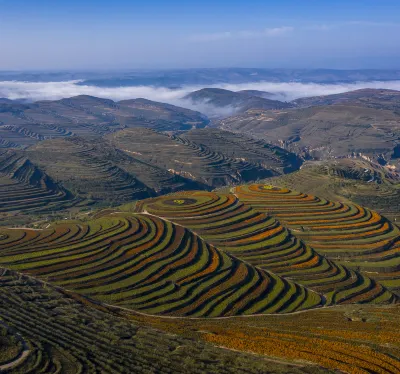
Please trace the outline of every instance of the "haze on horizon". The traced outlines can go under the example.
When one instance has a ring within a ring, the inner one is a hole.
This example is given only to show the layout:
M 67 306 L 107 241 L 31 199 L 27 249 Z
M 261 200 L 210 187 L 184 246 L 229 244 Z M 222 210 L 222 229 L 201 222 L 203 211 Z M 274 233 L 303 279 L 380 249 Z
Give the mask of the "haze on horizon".
M 320 68 L 373 68 L 382 69 L 399 68 L 400 50 L 400 3 L 396 0 L 373 0 L 353 1 L 343 0 L 311 1 L 282 0 L 278 1 L 255 0 L 249 1 L 213 1 L 191 2 L 179 0 L 164 1 L 158 0 L 140 1 L 118 0 L 59 1 L 43 0 L 0 0 L 0 70 L 59 69 L 107 69 L 221 67 Z

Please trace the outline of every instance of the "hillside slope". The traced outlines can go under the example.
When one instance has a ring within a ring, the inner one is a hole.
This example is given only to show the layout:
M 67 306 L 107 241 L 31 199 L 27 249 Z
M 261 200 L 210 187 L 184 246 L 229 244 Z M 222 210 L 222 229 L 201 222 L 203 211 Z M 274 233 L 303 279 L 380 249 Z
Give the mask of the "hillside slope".
M 220 348 L 194 339 L 190 339 L 153 328 L 148 323 L 126 318 L 107 307 L 95 304 L 72 293 L 68 293 L 32 278 L 6 269 L 0 269 L 0 319 L 1 343 L 0 370 L 13 374 L 38 373 L 36 372 L 71 374 L 81 373 L 88 374 L 100 372 L 109 374 L 120 373 L 191 373 L 200 374 L 205 372 L 232 373 L 287 373 L 289 369 L 293 374 L 311 373 L 309 365 L 296 366 L 268 361 L 259 356 L 236 352 Z M 329 373 L 331 371 L 313 366 L 312 373 Z
M 23 221 L 23 216 L 27 214 L 35 214 L 40 213 L 44 214 L 69 208 L 79 204 L 80 200 L 65 188 L 59 185 L 42 170 L 35 165 L 23 154 L 9 150 L 10 151 L 0 151 L 0 220 L 1 224 L 11 224 L 10 217 L 13 216 L 13 222 Z
M 306 157 L 314 157 L 322 159 L 360 154 L 383 163 L 398 163 L 397 149 L 400 132 L 400 115 L 396 110 L 378 109 L 362 106 L 353 106 L 349 104 L 333 104 L 329 105 L 279 111 L 257 110 L 249 110 L 244 113 L 221 120 L 218 125 L 223 129 L 248 134 L 266 139 L 291 151 L 302 154 Z
M 236 194 L 229 194 L 198 192 L 179 193 L 165 197 L 161 197 L 145 200 L 138 203 L 138 210 L 162 217 L 189 228 L 211 243 L 225 251 L 245 261 L 284 277 L 295 281 L 313 290 L 321 293 L 327 304 L 381 302 L 385 303 L 397 300 L 397 298 L 378 283 L 366 276 L 335 263 L 332 258 L 329 260 L 297 238 L 293 233 L 289 231 L 277 220 L 257 209 L 263 204 L 262 193 L 259 201 L 256 194 L 254 200 L 246 199 L 247 195 L 241 193 L 242 189 L 253 188 L 250 186 L 236 187 Z M 394 238 L 399 233 L 393 230 Z
M 89 142 L 77 137 L 64 139 L 55 139 L 41 142 L 25 151 L 25 153 L 29 159 L 40 167 L 57 182 L 62 184 L 75 193 L 87 198 L 98 200 L 113 201 L 126 201 L 154 195 L 153 191 L 136 178 L 136 176 L 129 173 L 110 157 L 108 157 L 106 149 L 97 142 Z
M 293 173 L 265 180 L 266 183 L 304 192 L 331 200 L 341 201 L 347 203 L 355 203 L 375 210 L 394 221 L 400 219 L 400 178 L 399 173 L 391 170 L 378 164 L 362 159 L 336 159 L 338 160 L 316 161 L 309 161 L 302 165 L 301 169 Z
M 287 227 L 293 230 L 296 236 L 303 239 L 325 257 L 338 263 L 360 271 L 365 275 L 374 279 L 395 292 L 400 292 L 400 229 L 386 218 L 371 210 L 358 205 L 332 201 L 322 198 L 283 188 L 262 184 L 235 187 L 234 191 L 240 200 L 253 207 L 256 211 L 265 212 L 281 221 Z
M 319 294 L 275 274 L 257 268 L 215 248 L 187 229 L 156 217 L 144 214 L 115 213 L 106 215 L 87 223 L 73 222 L 54 225 L 44 230 L 0 229 L 0 261 L 5 267 L 38 277 L 51 283 L 79 293 L 97 301 L 150 314 L 203 317 L 215 317 L 252 314 L 285 313 L 308 309 L 323 305 L 325 301 Z
M 190 131 L 179 136 L 169 136 L 165 134 L 142 128 L 128 129 L 106 136 L 112 145 L 137 158 L 165 169 L 173 173 L 192 180 L 210 187 L 217 187 L 233 183 L 238 183 L 267 177 L 298 169 L 300 162 L 294 155 L 280 148 L 270 146 L 265 143 L 217 130 L 205 129 L 199 132 Z

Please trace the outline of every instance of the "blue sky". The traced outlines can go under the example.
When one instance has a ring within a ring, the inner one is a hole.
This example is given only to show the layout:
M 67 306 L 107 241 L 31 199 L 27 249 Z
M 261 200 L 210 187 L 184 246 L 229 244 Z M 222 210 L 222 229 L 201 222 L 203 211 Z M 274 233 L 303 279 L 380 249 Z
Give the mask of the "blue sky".
M 161 1 L 95 0 L 0 0 L 0 69 L 108 69 L 212 67 L 329 68 L 400 68 L 400 0 L 395 0 L 329 0 L 231 1 L 219 0 L 186 1 L 168 0 Z

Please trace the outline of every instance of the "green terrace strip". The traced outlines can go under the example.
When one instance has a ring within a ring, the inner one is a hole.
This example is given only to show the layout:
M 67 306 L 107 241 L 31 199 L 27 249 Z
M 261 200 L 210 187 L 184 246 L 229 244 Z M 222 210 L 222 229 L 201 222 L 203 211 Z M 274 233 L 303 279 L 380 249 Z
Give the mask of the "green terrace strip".
M 75 222 L 56 224 L 44 230 L 16 229 L 0 229 L 0 263 L 8 268 L 37 277 L 50 283 L 81 294 L 98 301 L 150 314 L 201 317 L 216 317 L 257 314 L 286 313 L 322 306 L 325 300 L 317 293 L 278 275 L 261 269 L 230 255 L 207 243 L 188 229 L 157 217 L 145 214 L 113 213 L 85 223 Z
M 390 303 L 396 301 L 397 297 L 378 282 L 360 273 L 323 256 L 303 241 L 295 236 L 276 219 L 254 209 L 249 205 L 245 204 L 233 194 L 227 194 L 197 191 L 193 192 L 177 193 L 167 196 L 144 200 L 137 203 L 137 210 L 167 219 L 175 223 L 191 229 L 203 239 L 230 254 L 253 265 L 305 286 L 310 290 L 323 294 L 327 305 L 343 303 Z
M 283 188 L 259 184 L 243 186 L 237 187 L 233 190 L 242 202 L 251 206 L 257 211 L 266 213 L 279 219 L 282 224 L 293 230 L 296 236 L 302 239 L 326 257 L 353 269 L 360 271 L 365 275 L 371 277 L 384 286 L 396 292 L 400 291 L 400 229 L 387 219 L 376 212 L 360 206 L 329 201 L 318 197 Z

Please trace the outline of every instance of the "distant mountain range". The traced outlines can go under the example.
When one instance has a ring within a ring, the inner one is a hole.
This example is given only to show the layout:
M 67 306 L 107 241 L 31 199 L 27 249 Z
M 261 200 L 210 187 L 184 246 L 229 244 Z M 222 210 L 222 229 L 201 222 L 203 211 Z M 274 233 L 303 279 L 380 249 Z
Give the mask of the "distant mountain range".
M 375 70 L 371 69 L 349 70 L 321 69 L 274 69 L 252 68 L 200 68 L 195 69 L 147 70 L 137 70 L 94 72 L 85 71 L 35 72 L 17 72 L 9 71 L 0 73 L 0 80 L 10 80 L 40 82 L 56 82 L 72 80 L 82 80 L 81 84 L 105 87 L 135 86 L 140 85 L 151 86 L 176 87 L 184 85 L 210 85 L 222 83 L 243 83 L 267 81 L 272 82 L 303 82 L 332 83 L 381 80 L 380 81 L 400 80 L 400 70 Z

